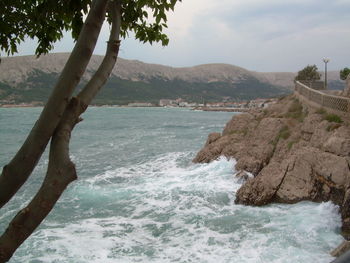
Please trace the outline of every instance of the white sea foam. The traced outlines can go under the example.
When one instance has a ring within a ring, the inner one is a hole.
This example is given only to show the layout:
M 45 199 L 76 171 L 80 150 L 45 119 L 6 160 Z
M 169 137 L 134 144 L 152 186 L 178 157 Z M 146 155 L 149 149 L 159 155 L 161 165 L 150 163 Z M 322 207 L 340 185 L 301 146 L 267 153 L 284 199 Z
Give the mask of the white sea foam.
M 209 164 L 192 164 L 190 160 L 206 139 L 208 133 L 222 130 L 225 122 L 232 117 L 232 113 L 197 112 L 178 109 L 128 109 L 95 108 L 87 110 L 87 120 L 76 126 L 71 143 L 71 155 L 77 166 L 79 180 L 69 186 L 54 209 L 39 228 L 16 252 L 10 263 L 69 262 L 211 262 L 271 262 L 275 263 L 300 262 L 331 262 L 329 252 L 343 240 L 339 234 L 340 218 L 337 207 L 330 203 L 319 204 L 304 202 L 294 205 L 275 204 L 264 207 L 250 207 L 234 204 L 235 194 L 241 183 L 234 176 L 235 161 L 222 158 Z M 6 124 L 0 133 L 6 147 L 0 148 L 0 163 L 11 157 L 20 145 L 14 143 L 24 136 L 34 122 L 32 110 L 5 109 L 12 115 L 4 118 Z M 47 159 L 44 154 L 44 159 L 19 194 L 4 208 L 0 218 L 0 227 L 4 230 L 11 218 L 32 196 L 40 185 L 47 166 Z M 30 123 L 18 129 L 18 123 Z
M 69 222 L 51 222 L 31 237 L 24 247 L 29 244 L 35 254 L 36 262 L 255 262 L 273 262 L 278 263 L 293 262 L 329 262 L 332 258 L 327 253 L 342 240 L 337 233 L 341 222 L 336 206 L 328 202 L 319 204 L 304 202 L 294 205 L 275 204 L 264 207 L 248 207 L 234 204 L 235 191 L 240 185 L 233 177 L 235 161 L 222 158 L 209 164 L 185 164 L 190 154 L 177 152 L 165 154 L 133 166 L 114 169 L 81 181 L 73 189 L 67 198 L 75 196 L 79 201 L 76 208 L 79 211 L 83 205 L 101 200 L 100 207 L 93 204 L 84 208 L 90 213 L 82 212 L 78 218 Z M 17 253 L 13 262 L 28 262 L 33 258 L 30 252 L 26 254 Z M 103 208 L 109 210 L 108 217 L 98 210 Z

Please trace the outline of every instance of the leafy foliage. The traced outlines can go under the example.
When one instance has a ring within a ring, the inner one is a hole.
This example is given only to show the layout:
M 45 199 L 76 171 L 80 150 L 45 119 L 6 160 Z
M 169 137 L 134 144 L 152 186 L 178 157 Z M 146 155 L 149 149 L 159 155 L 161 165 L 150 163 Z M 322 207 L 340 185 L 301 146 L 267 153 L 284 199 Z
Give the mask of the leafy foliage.
M 344 68 L 344 69 L 340 71 L 340 77 L 342 80 L 346 80 L 346 79 L 350 73 L 350 68 L 346 68 L 348 67 Z
M 324 119 L 328 121 L 329 122 L 340 123 L 344 122 L 343 121 L 340 116 L 339 116 L 335 114 L 328 114 L 324 116 Z
M 314 112 L 321 115 L 322 115 L 322 119 L 324 120 L 328 120 L 326 121 L 330 122 L 339 124 L 344 122 L 343 121 L 340 116 L 336 115 L 337 114 L 328 113 L 325 109 L 321 108 Z M 329 131 L 329 128 L 326 129 Z M 330 125 L 329 127 L 331 127 Z M 337 126 L 336 128 L 338 128 Z
M 27 38 L 38 40 L 38 45 L 35 52 L 37 56 L 47 53 L 53 48 L 53 44 L 61 39 L 65 31 L 71 31 L 73 37 L 76 41 L 83 24 L 83 15 L 87 13 L 92 4 L 92 0 L 28 0 L 24 1 L 20 0 L 1 0 L 0 5 L 0 50 L 10 55 L 18 52 L 18 45 Z M 135 38 L 145 43 L 159 42 L 164 46 L 168 44 L 169 40 L 167 36 L 163 31 L 167 26 L 167 11 L 174 10 L 175 4 L 182 0 L 114 0 L 121 1 L 122 7 L 122 27 L 121 36 L 126 37 L 130 31 L 135 34 Z M 107 17 L 107 21 L 110 23 L 111 19 Z
M 91 0 L 82 0 L 78 1 L 70 0 L 60 0 L 56 1 L 50 0 L 30 0 L 26 1 L 16 0 L 4 0 L 0 2 L 0 10 L 3 10 L 0 14 L 0 49 L 10 55 L 18 52 L 18 45 L 27 38 L 38 39 L 38 45 L 36 51 L 37 55 L 46 53 L 53 48 L 53 44 L 63 37 L 63 32 L 71 30 L 74 38 L 76 39 L 79 33 L 83 23 L 83 14 L 87 13 Z
M 305 69 L 300 70 L 295 78 L 295 80 L 302 80 L 311 81 L 318 80 L 321 78 L 321 74 L 318 71 L 318 69 L 316 65 L 309 65 L 304 68 Z

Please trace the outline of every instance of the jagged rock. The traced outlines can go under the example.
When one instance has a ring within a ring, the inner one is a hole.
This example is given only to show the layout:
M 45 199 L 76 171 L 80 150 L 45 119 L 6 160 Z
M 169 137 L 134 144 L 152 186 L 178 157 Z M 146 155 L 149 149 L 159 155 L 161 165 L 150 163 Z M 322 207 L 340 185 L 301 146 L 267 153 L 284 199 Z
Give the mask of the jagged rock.
M 236 168 L 240 170 L 245 170 L 254 174 L 257 175 L 265 165 L 269 162 L 275 148 L 273 142 L 278 135 L 280 131 L 284 124 L 280 119 L 272 118 L 267 118 L 261 120 L 256 127 L 252 127 L 247 134 L 247 138 L 242 145 L 242 149 L 235 154 L 237 161 Z
M 269 165 L 262 170 L 259 175 L 252 179 L 250 179 L 239 189 L 237 193 L 235 202 L 239 204 L 252 205 L 260 206 L 269 203 L 276 193 L 280 185 L 283 180 L 285 173 L 285 168 L 283 169 L 279 163 L 275 162 Z
M 235 174 L 236 179 L 237 178 L 239 179 L 237 180 L 241 183 L 242 183 L 246 181 L 251 177 L 249 175 L 246 171 L 242 170 L 241 170 L 239 171 Z
M 347 189 L 347 191 L 345 193 L 342 206 L 343 207 L 342 212 L 342 217 L 345 218 L 350 218 L 350 189 Z
M 249 128 L 253 125 L 256 125 L 256 120 L 252 114 L 241 114 L 237 115 L 234 115 L 231 120 L 227 123 L 223 131 L 223 136 L 233 134 L 242 134 L 246 133 Z
M 286 170 L 286 175 L 284 179 L 279 188 L 276 192 L 276 200 L 280 202 L 290 203 L 294 203 L 298 201 L 307 199 L 312 194 L 313 188 L 312 168 L 310 164 L 300 156 L 295 156 L 293 162 L 292 160 L 293 164 L 288 172 Z
M 206 146 L 214 142 L 220 138 L 221 137 L 221 133 L 210 133 L 206 142 L 205 146 Z
M 238 161 L 236 165 L 236 169 L 249 171 L 250 172 L 256 175 L 257 174 L 260 172 L 263 166 L 260 160 L 254 157 L 250 156 L 245 156 L 241 158 Z
M 310 140 L 310 146 L 317 148 L 322 148 L 323 145 L 326 140 L 333 134 L 326 130 L 330 124 L 326 121 L 322 121 L 319 123 L 314 125 L 314 131 Z
M 302 133 L 306 133 L 313 134 L 316 129 L 314 128 L 318 126 L 321 121 L 322 123 L 322 116 L 319 114 L 311 114 L 307 116 L 301 126 L 301 129 Z
M 318 149 L 310 147 L 304 147 L 304 148 L 297 150 L 292 158 L 294 159 L 292 168 L 288 171 L 283 182 L 278 190 L 276 196 L 278 201 L 291 203 L 303 200 L 311 200 L 315 201 L 332 200 L 339 204 L 340 201 L 336 193 L 338 189 L 346 189 L 350 177 L 349 168 L 346 159 L 338 156 L 321 151 Z
M 335 257 L 339 257 L 340 256 L 349 250 L 350 250 L 350 241 L 346 241 L 346 240 L 342 242 L 341 245 L 340 245 L 335 249 L 331 252 L 331 255 Z
M 342 203 L 342 194 L 348 186 L 350 180 L 350 176 L 348 164 L 345 158 L 326 153 L 314 148 L 301 148 L 283 162 L 283 164 L 273 162 L 268 165 L 260 172 L 258 176 L 248 182 L 237 192 L 236 199 L 238 203 L 258 205 L 264 204 L 273 201 L 288 203 L 294 203 L 303 200 L 321 201 L 326 200 L 331 200 L 338 204 Z
M 252 114 L 243 114 L 236 116 L 227 124 L 221 137 L 217 136 L 209 139 L 210 143 L 203 148 L 196 157 L 197 161 L 203 160 L 207 162 L 217 158 L 221 155 L 237 158 L 236 170 L 245 170 L 253 173 L 255 177 L 247 180 L 236 193 L 236 203 L 251 205 L 263 205 L 273 202 L 293 203 L 303 200 L 308 200 L 317 202 L 330 200 L 340 206 L 342 217 L 342 225 L 343 235 L 350 238 L 350 129 L 349 120 L 345 119 L 341 124 L 329 122 L 324 119 L 324 114 L 313 109 L 306 110 L 297 105 L 294 98 L 290 96 L 280 101 L 266 110 Z
M 241 147 L 236 148 L 231 146 L 236 142 L 241 141 L 247 132 L 247 126 L 250 126 L 254 120 L 253 116 L 249 114 L 243 114 L 234 116 L 231 120 L 226 126 L 223 132 L 222 136 L 217 133 L 211 133 L 208 137 L 207 141 L 204 147 L 196 156 L 192 161 L 196 163 L 205 162 L 209 162 L 218 158 L 219 156 L 224 155 L 230 157 L 234 155 Z
M 225 137 L 221 137 L 210 143 L 210 139 L 208 139 L 205 147 L 197 153 L 196 157 L 193 160 L 193 162 L 198 163 L 207 163 L 220 157 L 225 146 L 227 146 L 230 142 L 230 138 L 226 136 Z
M 341 212 L 343 222 L 342 227 L 342 231 L 344 236 L 349 240 L 350 238 L 350 189 L 347 189 L 344 196 L 342 205 L 340 206 L 342 207 Z
M 323 147 L 323 149 L 327 152 L 329 152 L 335 154 L 339 156 L 350 156 L 350 139 L 349 130 L 343 127 L 341 127 L 336 130 L 332 136 L 328 138 L 328 140 L 324 142 Z

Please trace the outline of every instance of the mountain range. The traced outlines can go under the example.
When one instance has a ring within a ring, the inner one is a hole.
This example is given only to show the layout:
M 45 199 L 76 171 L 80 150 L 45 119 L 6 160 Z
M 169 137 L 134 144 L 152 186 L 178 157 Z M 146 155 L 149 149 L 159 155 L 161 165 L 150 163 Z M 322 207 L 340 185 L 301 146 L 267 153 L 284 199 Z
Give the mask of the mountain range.
M 161 99 L 172 99 L 181 98 L 185 100 L 194 102 L 232 100 L 248 100 L 258 98 L 275 97 L 291 93 L 294 85 L 293 81 L 296 74 L 291 72 L 272 72 L 266 73 L 250 71 L 240 67 L 226 64 L 208 64 L 191 67 L 176 68 L 162 65 L 144 63 L 139 61 L 118 58 L 118 62 L 105 86 L 94 100 L 93 104 L 126 104 L 132 102 L 149 102 L 156 103 Z M 31 56 L 19 56 L 2 58 L 0 66 L 0 104 L 11 103 L 44 103 L 48 97 L 70 53 L 55 53 L 39 57 Z M 85 84 L 95 71 L 102 60 L 103 56 L 93 55 L 80 84 L 78 90 Z M 338 72 L 328 72 L 329 86 L 335 89 L 343 88 L 344 84 L 340 81 Z

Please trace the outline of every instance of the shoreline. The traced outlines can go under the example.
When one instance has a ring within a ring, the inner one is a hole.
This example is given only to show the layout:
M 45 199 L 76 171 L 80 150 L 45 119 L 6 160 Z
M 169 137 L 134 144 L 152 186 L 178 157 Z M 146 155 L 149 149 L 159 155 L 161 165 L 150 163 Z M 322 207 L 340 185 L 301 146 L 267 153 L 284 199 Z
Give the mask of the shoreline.
M 222 108 L 202 107 L 170 107 L 173 108 L 184 108 L 192 110 L 206 111 L 219 112 L 241 112 L 245 113 L 254 110 L 254 108 L 247 109 L 235 108 Z M 0 105 L 0 108 L 37 108 L 44 107 L 44 105 L 24 104 L 6 104 L 4 105 Z M 88 107 L 101 107 L 122 108 L 146 108 L 144 107 L 132 107 L 125 105 L 91 105 Z M 153 106 L 151 107 L 147 107 L 150 108 L 170 108 L 168 107 Z
M 252 108 L 220 108 L 203 107 L 196 107 L 192 109 L 195 110 L 207 111 L 220 112 L 249 112 L 254 109 Z

